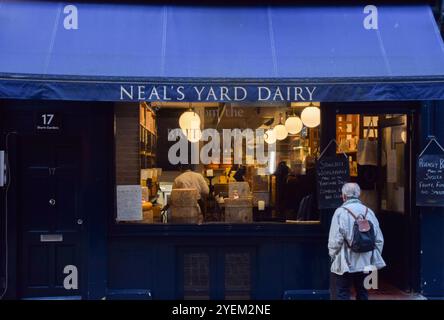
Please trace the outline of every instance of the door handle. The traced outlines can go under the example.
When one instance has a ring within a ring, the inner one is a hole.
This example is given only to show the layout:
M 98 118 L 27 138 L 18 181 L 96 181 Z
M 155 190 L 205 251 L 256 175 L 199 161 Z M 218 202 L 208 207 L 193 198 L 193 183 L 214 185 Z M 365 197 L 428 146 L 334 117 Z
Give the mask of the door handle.
M 50 199 L 49 202 L 50 205 L 53 206 L 57 203 L 56 202 L 55 199 Z

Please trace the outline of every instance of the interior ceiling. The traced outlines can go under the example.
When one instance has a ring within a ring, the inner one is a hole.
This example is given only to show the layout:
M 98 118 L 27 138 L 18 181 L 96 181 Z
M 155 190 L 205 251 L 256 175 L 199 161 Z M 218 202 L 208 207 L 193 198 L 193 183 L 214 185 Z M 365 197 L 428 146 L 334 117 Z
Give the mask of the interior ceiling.
M 207 102 L 151 102 L 148 104 L 152 107 L 169 108 L 179 108 L 202 107 L 216 107 L 225 105 L 229 106 L 246 108 L 255 107 L 265 108 L 269 107 L 278 108 L 284 108 L 289 106 L 285 103 L 269 103 L 271 102 L 263 103 L 245 104 L 237 103 L 233 103 Z M 317 102 L 291 102 L 290 106 L 293 108 L 303 108 L 311 105 L 319 107 L 321 103 Z
M 219 108 L 219 113 L 218 117 L 216 108 L 211 109 L 211 112 L 206 112 L 205 121 L 205 126 L 209 127 L 230 129 L 237 128 L 248 128 L 255 129 L 260 127 L 267 123 L 269 125 L 278 123 L 279 115 L 281 113 L 285 113 L 286 108 L 267 107 L 241 106 L 232 106 L 228 105 L 224 108 Z
M 150 103 L 151 107 L 168 108 L 173 108 L 177 109 L 178 108 L 182 108 L 187 109 L 191 107 L 193 108 L 200 107 L 217 107 L 222 105 L 222 103 L 214 102 L 195 102 L 191 103 L 187 102 L 152 102 Z
M 224 128 L 228 129 L 239 128 L 248 128 L 255 129 L 261 127 L 265 129 L 277 125 L 281 116 L 284 123 L 286 114 L 292 109 L 300 112 L 305 107 L 311 103 L 291 103 L 291 105 L 286 103 L 265 104 L 253 103 L 255 104 L 236 103 L 198 102 L 193 103 L 185 102 L 151 102 L 149 105 L 154 108 L 159 108 L 165 110 L 178 111 L 182 109 L 194 108 L 196 111 L 201 110 L 200 114 L 205 114 L 205 127 L 210 128 Z M 319 102 L 314 102 L 313 105 L 319 106 Z

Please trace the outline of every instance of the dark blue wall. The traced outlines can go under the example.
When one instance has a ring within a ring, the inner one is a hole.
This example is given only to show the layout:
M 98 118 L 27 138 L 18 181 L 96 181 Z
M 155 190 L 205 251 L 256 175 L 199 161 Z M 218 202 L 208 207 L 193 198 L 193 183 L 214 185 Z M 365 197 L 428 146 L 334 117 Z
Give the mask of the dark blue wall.
M 444 298 L 444 208 L 434 208 L 422 207 L 420 210 L 420 237 L 421 241 L 420 246 L 420 284 L 422 294 L 430 298 Z M 434 135 L 443 146 L 444 142 L 444 101 L 437 102 L 427 102 L 423 104 L 421 115 L 421 139 L 421 148 L 426 147 L 428 135 Z M 431 151 L 442 152 L 436 149 Z
M 329 272 L 325 237 L 316 235 L 312 236 L 298 237 L 298 226 L 294 226 L 294 237 L 264 236 L 258 234 L 254 237 L 247 235 L 227 236 L 206 236 L 198 237 L 190 235 L 183 237 L 160 236 L 156 237 L 142 236 L 114 236 L 110 241 L 108 259 L 109 276 L 108 281 L 109 289 L 150 289 L 154 299 L 166 299 L 183 298 L 182 285 L 181 279 L 183 271 L 183 267 L 180 262 L 180 255 L 183 250 L 191 249 L 195 252 L 221 252 L 222 254 L 244 250 L 251 253 L 251 298 L 258 299 L 282 299 L 285 290 L 292 290 L 311 289 L 328 290 Z M 216 276 L 214 287 L 210 289 L 210 298 L 223 299 L 223 271 L 218 271 L 214 268 L 223 268 L 223 262 L 215 265 L 209 273 L 219 273 L 222 277 Z

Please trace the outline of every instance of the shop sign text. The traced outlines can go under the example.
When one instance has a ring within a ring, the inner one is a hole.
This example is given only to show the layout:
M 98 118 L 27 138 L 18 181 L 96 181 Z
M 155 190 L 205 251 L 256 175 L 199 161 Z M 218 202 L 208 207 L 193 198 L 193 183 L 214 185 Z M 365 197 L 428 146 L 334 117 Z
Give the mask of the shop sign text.
M 315 100 L 316 86 L 254 86 L 250 85 L 246 86 L 209 86 L 203 85 L 199 86 L 167 85 L 120 85 L 120 100 L 125 101 L 184 101 L 207 102 L 231 102 L 254 101 L 275 102 L 298 101 L 311 101 Z

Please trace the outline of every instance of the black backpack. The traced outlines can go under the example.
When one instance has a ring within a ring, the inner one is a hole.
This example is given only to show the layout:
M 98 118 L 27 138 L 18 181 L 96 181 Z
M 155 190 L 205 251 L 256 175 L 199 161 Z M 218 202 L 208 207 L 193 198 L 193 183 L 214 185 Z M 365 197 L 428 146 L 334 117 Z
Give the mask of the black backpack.
M 376 237 L 373 225 L 366 217 L 368 212 L 368 208 L 366 208 L 365 214 L 363 217 L 362 215 L 356 216 L 349 208 L 343 207 L 354 219 L 353 232 L 353 236 L 351 246 L 346 239 L 347 244 L 351 249 L 352 251 L 360 253 L 372 251 L 375 249 Z

